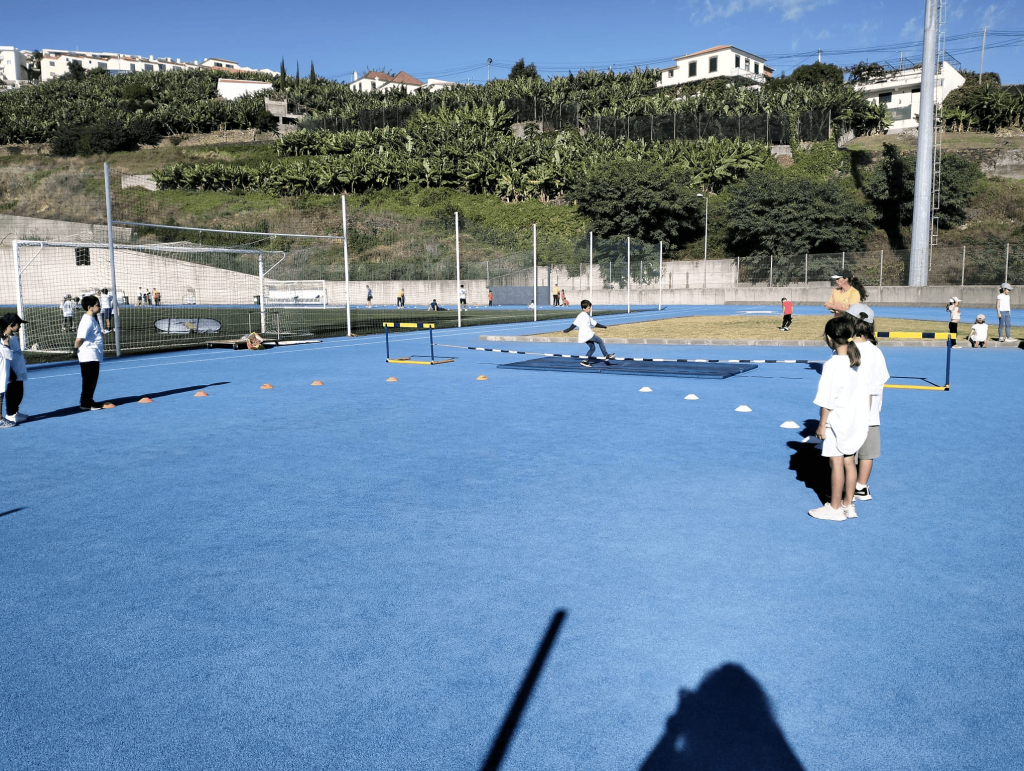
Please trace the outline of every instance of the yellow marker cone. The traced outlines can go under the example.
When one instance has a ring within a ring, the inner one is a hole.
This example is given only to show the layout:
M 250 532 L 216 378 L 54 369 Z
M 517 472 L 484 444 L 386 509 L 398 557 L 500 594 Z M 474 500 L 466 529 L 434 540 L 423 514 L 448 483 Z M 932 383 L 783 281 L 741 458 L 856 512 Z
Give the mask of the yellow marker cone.
M 386 382 L 398 382 L 398 379 L 395 377 L 389 377 Z
M 150 398 L 148 397 L 144 397 L 140 399 L 138 403 L 143 404 L 148 404 L 153 402 L 154 401 Z
M 324 386 L 323 382 L 319 380 L 316 380 L 311 383 L 312 386 Z
M 269 390 L 274 389 L 272 385 L 268 383 L 266 383 L 260 386 L 261 391 L 262 390 Z
M 207 397 L 208 393 L 204 391 L 200 390 L 193 395 L 196 397 Z
M 479 381 L 485 381 L 489 379 L 486 376 L 482 375 L 479 376 L 475 379 Z
M 103 404 L 103 409 L 111 409 L 115 408 L 116 405 L 110 402 L 107 402 Z

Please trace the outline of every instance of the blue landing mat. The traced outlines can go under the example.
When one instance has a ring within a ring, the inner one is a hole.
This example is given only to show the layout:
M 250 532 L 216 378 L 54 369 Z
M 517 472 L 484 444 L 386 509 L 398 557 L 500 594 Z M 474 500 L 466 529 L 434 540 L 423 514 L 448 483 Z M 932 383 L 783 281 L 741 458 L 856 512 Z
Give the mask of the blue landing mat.
M 581 366 L 580 359 L 566 359 L 546 357 L 518 362 L 498 365 L 499 369 L 571 372 L 593 374 L 645 375 L 686 378 L 725 379 L 757 368 L 756 364 L 732 363 L 717 363 L 665 362 L 622 360 L 606 363 L 602 360 L 594 360 L 593 366 L 589 368 Z

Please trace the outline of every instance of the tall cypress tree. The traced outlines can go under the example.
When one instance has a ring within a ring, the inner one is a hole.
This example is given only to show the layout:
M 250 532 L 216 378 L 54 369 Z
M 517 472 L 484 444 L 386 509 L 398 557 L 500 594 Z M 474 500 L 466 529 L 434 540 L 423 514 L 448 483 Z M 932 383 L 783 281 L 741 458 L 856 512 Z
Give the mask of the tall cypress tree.
M 298 59 L 296 62 L 296 71 L 295 80 L 297 86 L 301 80 L 301 77 Z
M 287 86 L 287 76 L 285 67 L 285 63 L 283 57 L 282 58 L 280 69 L 280 88 L 283 93 Z
M 310 71 L 309 74 L 309 79 L 311 83 L 316 82 L 316 76 L 314 64 L 311 59 Z

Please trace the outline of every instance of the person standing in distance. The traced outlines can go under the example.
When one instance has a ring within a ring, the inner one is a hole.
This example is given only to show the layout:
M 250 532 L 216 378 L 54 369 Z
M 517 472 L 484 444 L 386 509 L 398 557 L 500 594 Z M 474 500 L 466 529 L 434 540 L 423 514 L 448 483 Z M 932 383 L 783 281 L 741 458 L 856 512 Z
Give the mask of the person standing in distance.
M 459 293 L 459 301 L 460 307 L 467 308 L 467 293 L 464 284 L 460 286 Z
M 0 410 L 0 428 L 11 427 L 24 422 L 28 417 L 18 412 L 24 395 L 24 383 L 28 376 L 25 358 L 20 346 L 19 331 L 24 320 L 14 313 L 9 313 L 0 317 L 0 406 L 5 406 L 6 410 Z
M 852 305 L 866 302 L 868 294 L 860 281 L 846 268 L 831 276 L 836 283 L 829 300 L 824 306 L 832 312 L 834 316 L 843 316 Z
M 553 306 L 559 306 L 560 302 L 560 286 L 556 283 L 553 289 Z
M 111 330 L 111 317 L 113 298 L 108 292 L 108 288 L 103 288 L 98 298 L 100 302 L 101 313 L 100 313 L 105 329 Z
M 82 298 L 82 305 L 86 312 L 79 323 L 74 348 L 79 361 L 82 378 L 82 386 L 79 409 L 84 411 L 99 410 L 102 406 L 94 401 L 94 394 L 103 357 L 103 331 L 97 318 L 100 312 L 100 301 L 93 294 Z
M 1011 329 L 1010 325 L 1011 321 L 1010 294 L 1012 287 L 1009 283 L 1003 283 L 1000 287 L 996 306 L 998 322 L 998 338 L 999 342 L 1015 342 L 1011 335 Z

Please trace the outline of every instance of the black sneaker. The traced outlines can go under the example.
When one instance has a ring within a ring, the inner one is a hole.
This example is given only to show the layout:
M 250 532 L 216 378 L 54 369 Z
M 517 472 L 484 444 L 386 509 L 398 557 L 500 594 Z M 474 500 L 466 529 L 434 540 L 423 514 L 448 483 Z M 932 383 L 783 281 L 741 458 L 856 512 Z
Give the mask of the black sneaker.
M 615 354 L 613 353 L 609 353 L 604 357 L 606 361 L 610 361 L 615 359 Z
M 90 406 L 79 405 L 79 410 L 84 411 L 94 411 L 101 410 L 102 406 L 97 404 L 93 404 Z
M 585 359 L 580 362 L 581 366 L 589 368 L 591 368 L 593 365 L 590 359 Z
M 852 498 L 856 501 L 863 501 L 872 500 L 869 487 L 865 486 L 865 487 L 856 489 Z

